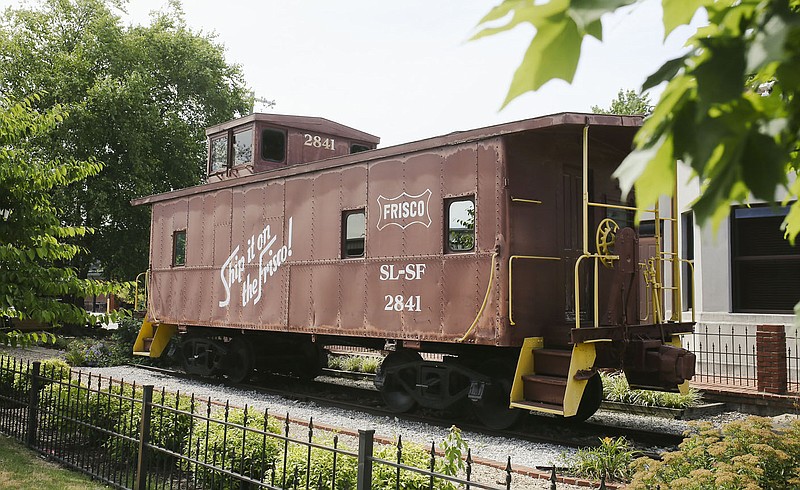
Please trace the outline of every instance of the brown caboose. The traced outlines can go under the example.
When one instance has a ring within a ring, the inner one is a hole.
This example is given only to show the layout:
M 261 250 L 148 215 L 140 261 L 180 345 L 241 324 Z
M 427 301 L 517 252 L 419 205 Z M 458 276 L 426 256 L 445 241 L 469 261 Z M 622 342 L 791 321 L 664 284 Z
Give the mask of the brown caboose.
M 181 354 L 188 372 L 242 379 L 255 369 L 315 376 L 325 364 L 324 345 L 354 345 L 388 351 L 376 380 L 388 407 L 400 412 L 419 405 L 442 408 L 470 401 L 480 419 L 494 428 L 510 425 L 525 409 L 584 419 L 596 410 L 603 395 L 597 368 L 623 368 L 631 384 L 670 390 L 686 385 L 694 370 L 694 356 L 680 347 L 679 336 L 692 332 L 692 324 L 664 318 L 664 261 L 678 256 L 661 250 L 661 213 L 648 209 L 656 224 L 649 258 L 633 227 L 634 205 L 623 200 L 611 174 L 629 152 L 640 117 L 564 113 L 451 134 L 377 150 L 378 137 L 320 118 L 257 114 L 209 128 L 208 184 L 134 200 L 133 205 L 152 205 L 151 244 L 147 316 L 133 351 L 158 358 L 171 337 L 179 332 Z

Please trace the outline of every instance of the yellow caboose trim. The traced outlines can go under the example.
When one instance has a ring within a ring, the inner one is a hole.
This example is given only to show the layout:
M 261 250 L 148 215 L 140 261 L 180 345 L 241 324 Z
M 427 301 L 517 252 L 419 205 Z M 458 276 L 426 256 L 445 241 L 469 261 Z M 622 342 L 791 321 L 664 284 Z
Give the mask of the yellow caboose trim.
M 174 336 L 178 328 L 176 325 L 159 323 L 154 323 L 149 320 L 149 315 L 146 315 L 143 321 L 142 326 L 133 347 L 133 355 L 155 358 L 160 357 L 168 344 L 169 340 Z
M 524 401 L 524 384 L 521 376 L 535 374 L 534 355 L 534 350 L 544 348 L 544 342 L 543 337 L 530 337 L 524 339 L 521 349 L 513 382 L 510 395 L 510 408 L 513 408 L 515 403 Z
M 563 405 L 563 416 L 568 417 L 576 415 L 588 380 L 579 380 L 574 378 L 579 371 L 592 369 L 596 358 L 595 341 L 575 344 L 573 348 L 567 382 Z M 604 341 L 607 339 L 601 339 L 598 341 Z

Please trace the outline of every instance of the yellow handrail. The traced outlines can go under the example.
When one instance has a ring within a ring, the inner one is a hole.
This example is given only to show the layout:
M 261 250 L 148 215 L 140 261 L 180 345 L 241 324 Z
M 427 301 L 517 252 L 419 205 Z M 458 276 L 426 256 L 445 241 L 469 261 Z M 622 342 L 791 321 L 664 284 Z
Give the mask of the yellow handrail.
M 465 333 L 459 341 L 463 343 L 472 332 L 476 326 L 480 317 L 485 309 L 490 294 L 491 288 L 493 282 L 495 271 L 496 258 L 498 254 L 496 252 L 492 254 L 491 268 L 490 275 L 484 299 L 482 304 L 472 324 Z
M 597 291 L 598 285 L 598 264 L 601 257 L 613 260 L 619 260 L 619 255 L 613 255 L 589 254 L 585 254 L 578 257 L 575 264 L 574 286 L 575 294 L 575 328 L 580 328 L 580 293 L 579 270 L 580 264 L 584 258 L 594 258 L 594 298 L 594 326 L 599 327 L 598 295 Z
M 511 200 L 513 202 L 518 202 L 536 204 L 542 204 L 542 200 L 537 200 L 520 198 L 516 198 L 512 197 Z
M 509 274 L 508 272 L 509 280 L 508 294 L 509 298 L 509 322 L 511 326 L 515 325 L 515 322 L 513 321 L 512 306 L 512 300 L 513 296 L 512 287 L 512 263 L 514 259 L 524 259 L 547 260 L 561 260 L 561 257 L 541 256 L 513 255 L 509 259 Z
M 149 276 L 150 271 L 148 270 L 137 275 L 135 281 L 134 311 L 141 311 L 139 308 L 139 288 L 140 278 L 144 275 L 144 302 L 146 308 L 148 296 Z

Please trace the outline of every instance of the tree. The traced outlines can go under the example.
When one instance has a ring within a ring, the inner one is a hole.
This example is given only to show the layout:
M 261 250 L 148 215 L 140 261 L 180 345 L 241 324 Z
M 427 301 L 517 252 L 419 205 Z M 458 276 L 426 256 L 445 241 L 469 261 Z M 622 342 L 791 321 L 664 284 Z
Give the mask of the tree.
M 665 37 L 679 26 L 688 24 L 699 9 L 708 13 L 709 25 L 700 29 L 689 41 L 687 54 L 667 62 L 644 82 L 642 92 L 666 81 L 666 87 L 653 111 L 635 137 L 635 149 L 625 160 L 616 172 L 625 193 L 635 186 L 637 200 L 643 205 L 650 205 L 662 194 L 671 195 L 678 159 L 689 164 L 702 184 L 702 194 L 692 205 L 700 225 L 709 220 L 718 225 L 729 213 L 731 202 L 747 202 L 750 196 L 770 202 L 775 200 L 777 188 L 785 189 L 793 203 L 784 224 L 787 237 L 793 241 L 800 230 L 800 161 L 798 157 L 798 140 L 800 136 L 800 99 L 797 94 L 800 83 L 800 0 L 662 0 Z M 488 13 L 478 25 L 488 26 L 476 34 L 477 38 L 511 29 L 522 23 L 532 23 L 536 32 L 513 79 L 504 105 L 524 92 L 537 89 L 554 77 L 571 83 L 576 69 L 584 37 L 590 36 L 602 41 L 601 15 L 644 0 L 554 0 L 544 3 L 527 0 L 506 0 Z
M 85 323 L 87 314 L 83 309 L 69 303 L 60 301 L 61 297 L 69 295 L 81 296 L 114 293 L 120 286 L 78 278 L 74 269 L 63 265 L 81 252 L 81 247 L 64 242 L 70 238 L 84 236 L 92 231 L 84 227 L 65 226 L 60 222 L 58 209 L 51 198 L 52 192 L 96 174 L 102 169 L 102 164 L 96 161 L 56 160 L 41 151 L 38 141 L 63 122 L 65 113 L 59 105 L 41 114 L 31 108 L 41 98 L 34 96 L 17 103 L 5 98 L 0 98 L 0 317 L 54 324 L 65 323 Z M 0 343 L 26 342 L 27 337 L 14 332 L 4 333 L 0 334 Z
M 110 0 L 40 0 L 37 8 L 7 9 L 0 27 L 0 92 L 18 99 L 44 90 L 43 96 L 32 104 L 38 109 L 60 104 L 71 116 L 41 140 L 42 150 L 55 157 L 83 160 L 93 158 L 104 165 L 104 171 L 60 190 L 56 201 L 66 223 L 93 228 L 96 233 L 75 237 L 75 241 L 90 252 L 72 259 L 82 278 L 97 263 L 109 277 L 130 279 L 148 267 L 149 209 L 129 206 L 130 199 L 199 184 L 205 175 L 205 127 L 251 112 L 253 96 L 245 86 L 240 68 L 225 61 L 224 50 L 211 36 L 190 30 L 185 24 L 178 1 L 171 2 L 167 11 L 153 14 L 150 25 L 125 27 L 113 8 L 121 2 Z
M 642 115 L 646 116 L 650 115 L 652 111 L 652 107 L 649 95 L 645 94 L 640 95 L 634 90 L 626 90 L 620 89 L 616 98 L 611 103 L 608 109 L 604 109 L 598 106 L 591 106 L 591 112 L 599 114 L 636 115 Z

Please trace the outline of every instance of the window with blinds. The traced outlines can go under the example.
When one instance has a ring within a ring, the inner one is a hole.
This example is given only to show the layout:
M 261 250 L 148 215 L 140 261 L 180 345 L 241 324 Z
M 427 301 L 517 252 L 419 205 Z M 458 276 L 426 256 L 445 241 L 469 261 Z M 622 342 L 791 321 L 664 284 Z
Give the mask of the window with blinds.
M 784 237 L 781 225 L 788 211 L 788 207 L 762 205 L 749 207 L 734 207 L 731 214 L 731 244 L 733 312 L 792 313 L 795 305 L 800 299 L 800 243 L 796 242 L 793 247 Z

